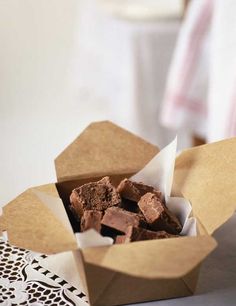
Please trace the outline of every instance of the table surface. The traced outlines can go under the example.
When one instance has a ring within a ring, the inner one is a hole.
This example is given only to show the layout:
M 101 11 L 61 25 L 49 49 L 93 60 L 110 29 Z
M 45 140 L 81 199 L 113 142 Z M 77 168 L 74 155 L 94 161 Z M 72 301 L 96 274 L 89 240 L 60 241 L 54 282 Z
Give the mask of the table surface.
M 46 257 L 35 253 L 8 245 L 6 241 L 0 239 L 0 305 L 8 306 L 13 305 L 28 305 L 33 306 L 56 305 L 74 305 L 83 306 L 88 305 L 86 297 L 80 288 L 76 288 L 46 267 L 43 262 Z M 144 303 L 138 305 L 149 306 L 155 305 L 160 306 L 181 306 L 185 305 L 198 306 L 207 306 L 212 305 L 216 306 L 229 305 L 235 305 L 236 295 L 236 242 L 234 238 L 236 235 L 236 213 L 232 218 L 217 231 L 214 236 L 218 243 L 217 249 L 207 258 L 202 267 L 197 290 L 194 296 L 189 297 Z

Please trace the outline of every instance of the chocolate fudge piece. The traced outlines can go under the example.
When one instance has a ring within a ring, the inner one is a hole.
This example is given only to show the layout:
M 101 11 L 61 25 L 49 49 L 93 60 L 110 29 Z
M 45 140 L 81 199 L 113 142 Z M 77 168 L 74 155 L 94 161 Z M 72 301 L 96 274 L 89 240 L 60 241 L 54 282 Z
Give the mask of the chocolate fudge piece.
M 139 215 L 135 213 L 130 212 L 118 207 L 111 207 L 106 210 L 101 223 L 104 225 L 114 229 L 120 232 L 126 233 L 127 227 L 130 225 L 137 227 L 139 227 L 142 222 L 142 221 Z
M 138 205 L 150 227 L 155 230 L 164 230 L 172 234 L 177 234 L 181 232 L 182 228 L 182 227 L 179 221 L 173 213 L 167 209 L 167 208 L 160 200 L 157 196 L 156 194 L 151 193 L 147 193 L 139 200 Z
M 168 233 L 165 231 L 156 231 L 158 232 L 148 230 L 143 228 L 139 228 L 131 226 L 129 226 L 126 233 L 126 239 L 124 239 L 124 242 L 128 242 L 148 240 L 157 239 L 171 238 L 178 237 L 177 235 L 173 235 Z
M 120 235 L 116 236 L 115 240 L 115 244 L 121 244 L 130 242 L 130 238 L 125 235 Z
M 99 181 L 85 184 L 73 190 L 70 197 L 71 209 L 73 213 L 77 216 L 77 219 L 83 216 L 84 210 L 96 210 L 103 211 L 109 207 L 121 204 L 121 198 L 119 194 L 113 186 L 110 181 L 110 177 L 105 177 Z
M 127 228 L 126 235 L 118 235 L 115 240 L 115 244 L 121 244 L 138 241 L 151 240 L 156 239 L 175 238 L 180 236 L 176 235 L 170 234 L 165 231 L 156 231 L 158 232 L 148 230 L 143 228 L 138 227 L 128 226 Z
M 128 179 L 123 179 L 125 180 L 122 180 L 117 188 L 117 190 L 123 198 L 136 202 L 138 202 L 142 196 L 146 194 L 147 192 L 151 192 L 155 194 L 159 198 L 161 198 L 161 193 L 160 191 L 155 189 L 154 187 L 140 183 L 134 182 Z
M 101 211 L 91 210 L 86 210 L 83 215 L 81 219 L 80 227 L 81 231 L 82 232 L 92 228 L 99 232 L 101 231 L 101 220 L 103 215 Z

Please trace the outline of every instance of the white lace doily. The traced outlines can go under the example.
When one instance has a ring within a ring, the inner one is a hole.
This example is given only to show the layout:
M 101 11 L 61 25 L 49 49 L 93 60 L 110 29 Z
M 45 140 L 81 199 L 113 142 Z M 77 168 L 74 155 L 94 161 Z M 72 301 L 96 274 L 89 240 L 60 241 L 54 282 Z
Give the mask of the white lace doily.
M 71 285 L 64 280 L 44 268 L 40 265 L 40 261 L 47 256 L 35 253 L 9 245 L 7 242 L 0 238 L 0 306 L 13 306 L 17 305 L 34 306 L 44 306 L 48 305 L 53 306 L 81 306 L 88 305 L 87 299 L 84 293 Z

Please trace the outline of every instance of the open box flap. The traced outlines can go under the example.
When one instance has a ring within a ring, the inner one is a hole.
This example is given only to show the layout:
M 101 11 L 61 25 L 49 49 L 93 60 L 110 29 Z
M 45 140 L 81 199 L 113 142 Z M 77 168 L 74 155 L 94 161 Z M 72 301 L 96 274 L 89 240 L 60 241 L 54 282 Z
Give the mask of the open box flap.
M 19 247 L 32 250 L 39 253 L 51 254 L 64 251 L 77 249 L 77 244 L 68 220 L 65 213 L 63 204 L 59 197 L 51 196 L 56 194 L 55 184 L 51 184 L 28 189 L 15 199 L 3 207 L 3 215 L 0 217 L 1 231 L 7 231 L 8 238 L 10 243 Z
M 49 184 L 46 184 L 32 187 L 35 189 L 33 190 L 37 190 L 43 192 L 48 195 L 50 196 L 57 197 L 58 197 L 58 192 L 55 184 L 53 183 Z
M 192 295 L 193 293 L 181 278 L 175 279 L 150 279 L 137 277 L 119 272 L 115 272 L 101 267 L 90 264 L 86 264 L 86 277 L 88 284 L 89 292 L 88 290 L 89 301 L 91 305 L 114 305 L 114 296 L 115 298 L 115 305 L 121 305 L 147 301 L 159 299 L 163 299 L 184 296 Z
M 194 214 L 200 219 L 201 223 L 210 235 L 232 216 L 236 208 L 236 138 L 230 139 L 201 146 L 186 150 L 181 153 L 176 160 L 174 179 L 174 191 L 181 194 L 191 202 Z
M 137 277 L 154 279 L 159 278 L 177 278 L 185 275 L 199 264 L 216 246 L 216 242 L 211 236 L 205 235 L 205 236 L 173 238 L 169 239 L 144 241 L 120 245 L 113 245 L 109 247 L 103 247 L 83 249 L 82 252 L 85 264 L 90 264 L 108 269 L 109 270 L 116 271 Z
M 151 144 L 129 132 L 108 121 L 91 123 L 55 160 L 55 164 L 58 182 L 89 177 L 96 177 L 114 174 L 132 174 L 137 172 L 147 164 L 159 151 L 157 147 Z

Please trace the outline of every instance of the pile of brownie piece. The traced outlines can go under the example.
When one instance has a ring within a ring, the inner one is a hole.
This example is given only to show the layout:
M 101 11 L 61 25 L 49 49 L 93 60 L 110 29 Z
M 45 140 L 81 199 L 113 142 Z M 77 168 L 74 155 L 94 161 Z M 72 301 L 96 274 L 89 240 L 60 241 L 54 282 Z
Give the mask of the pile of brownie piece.
M 77 221 L 80 223 L 80 231 L 82 232 L 92 228 L 103 235 L 112 237 L 116 243 L 125 243 L 144 240 L 178 237 L 182 229 L 182 225 L 177 218 L 166 206 L 162 199 L 162 195 L 160 191 L 151 186 L 125 179 L 121 181 L 117 188 L 112 185 L 109 177 L 107 176 L 98 181 L 85 184 L 73 190 L 70 196 L 70 208 Z

